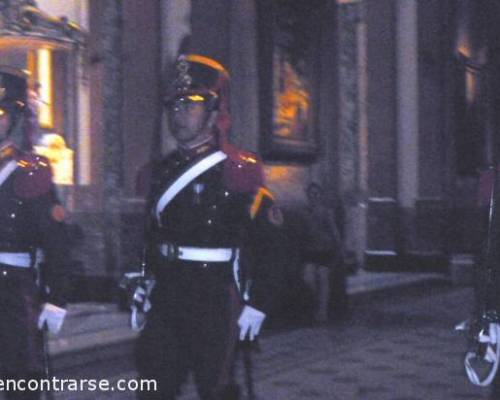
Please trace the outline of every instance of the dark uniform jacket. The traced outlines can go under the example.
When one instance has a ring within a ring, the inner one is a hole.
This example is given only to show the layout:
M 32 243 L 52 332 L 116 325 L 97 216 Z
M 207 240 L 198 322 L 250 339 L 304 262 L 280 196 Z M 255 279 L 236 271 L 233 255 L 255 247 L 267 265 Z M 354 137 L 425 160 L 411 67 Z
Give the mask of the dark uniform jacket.
M 148 209 L 150 214 L 147 230 L 147 266 L 156 276 L 161 276 L 161 270 L 176 263 L 168 260 L 157 249 L 163 243 L 172 243 L 177 246 L 185 246 L 203 248 L 226 248 L 239 249 L 239 270 L 235 278 L 238 282 L 242 296 L 248 304 L 266 313 L 270 312 L 273 307 L 280 284 L 280 271 L 273 269 L 268 257 L 272 243 L 264 243 L 262 233 L 267 229 L 273 228 L 268 216 L 273 203 L 273 196 L 263 185 L 262 163 L 253 154 L 238 150 L 230 146 L 225 146 L 223 151 L 227 155 L 226 159 L 208 170 L 192 181 L 174 197 L 164 209 L 156 210 L 158 201 L 167 188 L 176 182 L 180 176 L 192 166 L 217 150 L 208 150 L 197 155 L 187 155 L 177 151 L 160 161 L 153 169 L 151 190 Z M 200 262 L 201 267 L 211 267 L 209 262 Z
M 61 306 L 65 306 L 65 292 L 67 288 L 67 274 L 64 262 L 66 256 L 64 215 L 64 211 L 57 198 L 48 160 L 43 157 L 27 153 L 18 152 L 15 156 L 0 160 L 0 175 L 5 174 L 5 178 L 0 186 L 0 252 L 9 253 L 27 253 L 31 255 L 32 264 L 35 266 L 37 249 L 42 250 L 44 255 L 43 269 L 40 273 L 43 277 L 43 283 L 47 288 L 45 301 Z

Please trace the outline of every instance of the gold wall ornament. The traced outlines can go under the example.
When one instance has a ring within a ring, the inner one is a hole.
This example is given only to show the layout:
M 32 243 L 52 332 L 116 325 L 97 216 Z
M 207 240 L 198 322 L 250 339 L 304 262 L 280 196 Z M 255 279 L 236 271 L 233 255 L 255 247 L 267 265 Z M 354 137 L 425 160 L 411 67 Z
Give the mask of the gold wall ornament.
M 37 145 L 34 146 L 35 153 L 47 157 L 50 163 L 53 174 L 53 180 L 56 185 L 74 185 L 74 172 L 73 168 L 74 162 L 74 151 L 67 147 L 64 136 L 53 133 L 43 134 Z
M 0 0 L 0 48 L 4 47 L 13 47 L 31 49 L 37 48 L 62 49 L 71 49 L 76 46 L 84 45 L 87 40 L 87 34 L 79 25 L 65 17 L 55 17 L 39 9 L 35 0 Z

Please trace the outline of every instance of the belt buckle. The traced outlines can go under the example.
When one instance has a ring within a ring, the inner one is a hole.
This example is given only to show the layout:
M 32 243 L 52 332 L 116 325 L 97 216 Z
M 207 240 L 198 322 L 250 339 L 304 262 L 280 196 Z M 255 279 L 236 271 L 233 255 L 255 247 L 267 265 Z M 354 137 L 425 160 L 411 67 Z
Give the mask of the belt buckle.
M 177 246 L 172 243 L 169 242 L 165 245 L 167 245 L 167 261 L 172 262 L 177 260 L 179 251 Z

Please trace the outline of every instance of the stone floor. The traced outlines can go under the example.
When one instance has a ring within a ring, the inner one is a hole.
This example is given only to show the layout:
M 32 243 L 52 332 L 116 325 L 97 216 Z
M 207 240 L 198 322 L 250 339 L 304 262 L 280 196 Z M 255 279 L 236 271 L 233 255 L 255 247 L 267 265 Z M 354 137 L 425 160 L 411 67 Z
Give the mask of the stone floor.
M 260 350 L 252 354 L 255 400 L 435 400 L 488 400 L 489 389 L 477 388 L 468 382 L 464 372 L 462 360 L 465 349 L 465 339 L 452 330 L 455 324 L 468 317 L 472 299 L 471 288 L 452 286 L 446 277 L 436 274 L 376 273 L 362 272 L 349 278 L 348 289 L 351 299 L 351 315 L 347 321 L 323 325 L 308 325 L 291 322 L 265 332 L 260 340 Z M 70 306 L 70 316 L 61 335 L 51 339 L 50 346 L 55 376 L 73 378 L 107 378 L 112 383 L 121 378 L 136 378 L 131 354 L 136 335 L 127 328 L 127 314 L 108 304 L 76 304 Z M 135 399 L 134 392 L 55 392 L 55 400 L 106 399 Z M 179 400 L 197 400 L 193 384 L 188 381 Z M 245 388 L 245 370 L 241 358 L 237 364 L 237 379 Z
M 465 349 L 465 339 L 453 330 L 454 324 L 468 317 L 472 298 L 472 290 L 467 287 L 454 287 L 445 280 L 432 278 L 417 285 L 408 285 L 399 276 L 400 289 L 371 291 L 362 296 L 352 295 L 350 319 L 341 323 L 318 326 L 292 325 L 268 332 L 260 339 L 260 351 L 253 354 L 253 380 L 257 400 L 297 400 L 301 399 L 330 400 L 488 400 L 489 389 L 478 388 L 469 383 L 464 372 L 462 360 Z M 121 378 L 135 378 L 135 373 L 127 344 L 123 349 L 116 349 L 113 357 L 97 362 L 87 359 L 69 374 L 77 376 L 106 378 L 112 381 Z M 87 399 L 134 399 L 134 392 L 57 393 L 55 398 L 72 400 Z M 193 400 L 197 398 L 192 383 L 188 382 L 180 400 Z M 238 380 L 244 388 L 245 373 L 241 359 L 238 363 Z M 86 352 L 74 357 L 85 357 Z
M 453 331 L 454 323 L 467 317 L 472 298 L 470 289 L 454 289 L 439 286 L 426 288 L 416 293 L 400 293 L 357 305 L 350 321 L 339 325 L 295 329 L 265 338 L 260 345 L 262 350 L 255 358 L 255 389 L 258 399 L 287 400 L 311 399 L 334 400 L 424 400 L 487 399 L 489 390 L 475 387 L 468 382 L 463 369 L 462 359 L 465 348 L 465 340 Z M 183 399 L 195 399 L 194 394 L 187 394 Z

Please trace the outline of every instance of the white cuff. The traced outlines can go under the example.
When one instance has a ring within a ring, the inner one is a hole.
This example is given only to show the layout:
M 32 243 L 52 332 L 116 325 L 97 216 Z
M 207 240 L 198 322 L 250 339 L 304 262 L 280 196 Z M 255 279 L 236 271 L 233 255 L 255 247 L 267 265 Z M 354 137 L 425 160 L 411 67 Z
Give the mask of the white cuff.
M 50 303 L 44 303 L 41 313 L 38 320 L 38 328 L 42 330 L 46 324 L 48 329 L 52 334 L 57 334 L 61 330 L 67 311 L 67 310 Z

